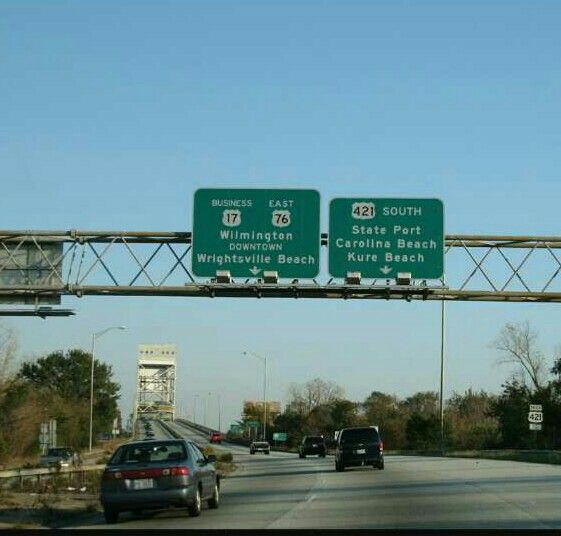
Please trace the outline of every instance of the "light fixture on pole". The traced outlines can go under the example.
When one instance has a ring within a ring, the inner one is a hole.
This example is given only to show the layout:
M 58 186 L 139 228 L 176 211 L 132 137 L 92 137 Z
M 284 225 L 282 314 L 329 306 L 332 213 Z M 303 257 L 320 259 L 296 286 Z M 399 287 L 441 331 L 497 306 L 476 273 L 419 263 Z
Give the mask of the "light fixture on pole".
M 231 274 L 229 270 L 217 270 L 216 273 L 216 282 L 219 283 L 224 283 L 228 284 L 231 283 Z
M 412 275 L 411 273 L 407 272 L 398 272 L 397 275 L 396 280 L 396 284 L 400 286 L 407 286 L 411 285 Z
M 91 359 L 91 367 L 90 390 L 90 412 L 89 435 L 89 452 L 92 453 L 93 439 L 93 395 L 94 375 L 95 353 L 95 346 L 96 340 L 108 332 L 112 330 L 124 330 L 127 328 L 124 326 L 113 326 L 100 331 L 96 332 L 92 334 Z
M 349 285 L 360 285 L 361 281 L 361 272 L 347 272 L 345 280 L 345 283 Z
M 251 355 L 263 361 L 264 365 L 264 372 L 263 395 L 264 414 L 263 421 L 263 440 L 266 441 L 267 439 L 266 431 L 267 413 L 267 396 L 266 392 L 267 384 L 267 358 L 253 352 L 249 351 L 244 351 L 242 355 Z
M 276 271 L 264 271 L 263 274 L 264 283 L 267 284 L 277 284 L 278 282 L 278 272 Z

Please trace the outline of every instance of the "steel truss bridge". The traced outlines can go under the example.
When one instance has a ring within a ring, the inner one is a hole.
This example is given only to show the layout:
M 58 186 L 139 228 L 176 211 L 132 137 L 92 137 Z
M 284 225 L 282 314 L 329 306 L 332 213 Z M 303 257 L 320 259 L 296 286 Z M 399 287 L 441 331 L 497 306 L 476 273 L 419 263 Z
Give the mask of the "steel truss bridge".
M 30 304 L 57 303 L 61 296 L 176 296 L 181 297 L 288 298 L 386 299 L 512 302 L 561 302 L 561 236 L 517 236 L 447 235 L 445 241 L 446 279 L 434 281 L 416 280 L 406 286 L 396 285 L 393 279 L 365 279 L 357 286 L 327 277 L 310 280 L 282 280 L 271 285 L 254 276 L 225 283 L 194 277 L 190 270 L 192 233 L 188 232 L 126 232 L 104 231 L 0 231 L 0 303 L 25 303 Z M 329 239 L 327 234 L 321 234 L 321 245 L 326 248 Z M 327 273 L 326 258 L 324 254 L 320 271 Z M 53 258 L 53 248 L 59 253 Z

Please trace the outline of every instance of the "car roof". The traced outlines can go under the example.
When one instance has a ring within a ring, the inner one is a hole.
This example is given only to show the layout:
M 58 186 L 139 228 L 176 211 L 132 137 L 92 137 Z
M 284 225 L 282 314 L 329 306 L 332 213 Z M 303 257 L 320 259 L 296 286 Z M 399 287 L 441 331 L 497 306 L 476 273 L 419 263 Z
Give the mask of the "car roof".
M 341 432 L 347 430 L 365 430 L 372 429 L 376 430 L 376 427 L 374 426 L 358 426 L 356 427 L 351 427 L 343 428 L 339 431 Z
M 170 444 L 182 442 L 190 442 L 189 440 L 180 438 L 169 438 L 161 439 L 151 438 L 147 438 L 142 440 L 137 440 L 125 443 L 121 445 L 126 447 L 131 446 L 143 445 L 148 441 L 152 442 L 157 441 L 157 442 Z

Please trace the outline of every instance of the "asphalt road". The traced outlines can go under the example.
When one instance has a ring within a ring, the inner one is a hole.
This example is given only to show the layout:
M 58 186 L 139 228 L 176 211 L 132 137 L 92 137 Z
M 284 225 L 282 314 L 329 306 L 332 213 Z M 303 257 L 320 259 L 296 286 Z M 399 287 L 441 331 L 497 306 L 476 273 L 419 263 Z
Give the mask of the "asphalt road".
M 239 446 L 227 446 L 233 453 L 239 470 L 223 481 L 221 503 L 219 510 L 204 510 L 199 518 L 191 518 L 182 510 L 161 511 L 141 516 L 121 513 L 120 522 L 110 528 L 209 528 L 216 529 L 239 528 L 267 529 L 286 528 L 466 528 L 561 528 L 561 466 L 504 461 L 398 456 L 387 456 L 385 471 L 368 468 L 347 469 L 344 473 L 335 473 L 333 457 L 322 459 L 311 457 L 302 460 L 292 454 L 278 453 L 249 455 L 247 449 Z M 195 432 L 186 432 L 191 439 L 204 443 L 206 439 Z M 86 528 L 108 528 L 100 515 L 99 522 Z

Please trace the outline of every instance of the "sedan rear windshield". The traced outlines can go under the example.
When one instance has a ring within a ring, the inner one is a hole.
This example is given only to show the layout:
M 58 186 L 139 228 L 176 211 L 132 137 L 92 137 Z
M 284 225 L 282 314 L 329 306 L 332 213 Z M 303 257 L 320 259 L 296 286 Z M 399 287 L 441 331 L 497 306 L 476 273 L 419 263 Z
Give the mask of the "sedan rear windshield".
M 265 442 L 258 442 L 253 444 L 255 445 L 253 446 L 261 448 L 262 447 L 269 447 L 269 444 Z
M 375 428 L 358 428 L 356 429 L 350 429 L 342 431 L 341 438 L 341 443 L 357 443 L 361 442 L 368 443 L 375 443 L 380 441 L 380 437 L 378 433 Z
M 187 458 L 187 451 L 183 442 L 151 442 L 148 443 L 125 445 L 118 450 L 110 461 L 110 464 L 125 464 L 148 463 L 153 463 L 184 460 Z
M 305 443 L 308 444 L 315 444 L 323 442 L 323 438 L 319 436 L 314 436 L 312 437 L 308 437 L 305 439 Z

